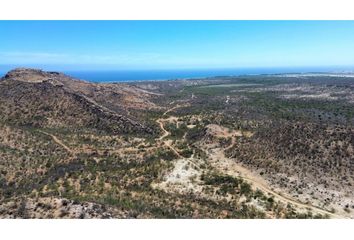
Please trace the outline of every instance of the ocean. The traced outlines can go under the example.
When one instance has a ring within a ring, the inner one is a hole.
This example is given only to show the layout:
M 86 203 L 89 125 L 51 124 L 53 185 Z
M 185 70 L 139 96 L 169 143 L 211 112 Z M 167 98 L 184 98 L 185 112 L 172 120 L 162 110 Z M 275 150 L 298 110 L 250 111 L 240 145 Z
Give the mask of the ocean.
M 59 71 L 76 78 L 93 82 L 126 82 L 141 81 L 164 80 L 189 79 L 192 78 L 202 78 L 220 76 L 231 76 L 248 75 L 269 74 L 292 73 L 318 72 L 341 71 L 347 71 L 353 69 L 336 68 L 314 67 L 310 67 L 306 68 L 302 67 L 303 68 L 255 68 L 233 69 L 211 69 L 181 70 L 105 70 L 66 71 L 62 71 L 53 69 L 43 69 L 50 71 Z M 9 69 L 0 69 L 0 76 L 4 76 Z

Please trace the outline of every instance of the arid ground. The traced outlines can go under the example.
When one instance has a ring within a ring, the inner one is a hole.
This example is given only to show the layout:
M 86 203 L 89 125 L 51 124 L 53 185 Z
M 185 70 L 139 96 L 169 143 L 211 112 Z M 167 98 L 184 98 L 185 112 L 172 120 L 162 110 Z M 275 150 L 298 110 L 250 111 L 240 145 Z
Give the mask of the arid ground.
M 186 80 L 121 83 L 92 83 L 72 78 L 61 73 L 29 69 L 15 69 L 0 80 L 0 217 L 5 218 L 354 218 L 354 74 L 297 74 L 220 77 Z

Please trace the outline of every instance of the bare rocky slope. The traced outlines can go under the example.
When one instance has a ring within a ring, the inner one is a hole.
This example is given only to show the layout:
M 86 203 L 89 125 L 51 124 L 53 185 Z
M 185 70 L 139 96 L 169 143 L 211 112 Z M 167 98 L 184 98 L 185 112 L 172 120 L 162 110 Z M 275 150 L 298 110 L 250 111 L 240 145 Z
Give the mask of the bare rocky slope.
M 128 94 L 125 92 L 129 91 L 129 95 L 133 92 L 139 92 L 139 90 L 125 86 L 120 89 L 118 84 L 114 89 L 110 86 L 94 84 L 72 78 L 61 73 L 53 72 L 49 72 L 33 69 L 20 68 L 11 71 L 4 76 L 0 82 L 0 120 L 14 125 L 39 127 L 58 128 L 68 127 L 74 129 L 78 127 L 83 127 L 116 133 L 128 133 L 151 134 L 153 130 L 148 127 L 123 115 L 124 113 L 123 108 L 119 108 L 120 104 L 124 105 L 121 101 Z M 106 98 L 116 104 L 111 109 L 104 106 L 97 101 L 97 100 Z M 142 101 L 147 101 L 148 94 L 144 92 L 138 96 Z M 109 94 L 104 90 L 109 89 Z M 99 95 L 94 93 L 99 91 Z

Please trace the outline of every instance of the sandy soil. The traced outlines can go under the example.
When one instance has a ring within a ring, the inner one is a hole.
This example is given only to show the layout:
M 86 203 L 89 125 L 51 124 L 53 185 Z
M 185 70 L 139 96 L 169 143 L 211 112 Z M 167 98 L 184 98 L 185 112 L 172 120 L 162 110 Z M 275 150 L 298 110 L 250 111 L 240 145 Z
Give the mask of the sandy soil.
M 215 145 L 205 145 L 200 148 L 206 150 L 211 165 L 222 172 L 232 176 L 241 177 L 252 185 L 253 189 L 258 189 L 272 196 L 276 199 L 286 204 L 290 203 L 300 211 L 306 212 L 310 210 L 314 213 L 323 214 L 333 218 L 344 218 L 344 216 L 332 213 L 326 210 L 310 204 L 303 203 L 282 192 L 276 192 L 265 180 L 231 159 L 226 157 L 223 149 Z M 199 189 L 196 189 L 196 185 L 191 184 L 191 178 L 196 178 L 200 173 L 193 168 L 187 167 L 188 161 L 180 156 L 178 152 L 172 145 L 172 141 L 164 141 L 162 140 L 170 134 L 164 127 L 164 122 L 166 121 L 177 120 L 172 116 L 168 119 L 159 119 L 156 121 L 159 125 L 163 133 L 163 135 L 158 139 L 161 141 L 172 150 L 181 158 L 175 164 L 173 171 L 167 175 L 164 182 L 160 183 L 159 187 L 166 190 L 172 184 L 178 184 L 180 189 L 183 191 L 187 191 L 191 190 L 199 192 Z M 217 137 L 232 137 L 231 147 L 235 142 L 237 137 L 243 136 L 248 137 L 252 136 L 253 133 L 249 132 L 236 131 L 232 131 L 227 128 L 214 124 L 207 125 L 207 132 Z M 168 109 L 165 113 L 170 112 Z M 170 110 L 175 109 L 175 107 L 170 109 Z

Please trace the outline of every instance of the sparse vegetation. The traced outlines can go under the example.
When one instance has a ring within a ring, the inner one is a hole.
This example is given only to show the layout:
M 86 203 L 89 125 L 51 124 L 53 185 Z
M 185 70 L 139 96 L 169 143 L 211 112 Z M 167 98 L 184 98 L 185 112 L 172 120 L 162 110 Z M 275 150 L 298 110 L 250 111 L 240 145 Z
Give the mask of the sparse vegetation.
M 97 84 L 81 82 L 61 74 L 21 70 L 10 74 L 0 82 L 0 216 L 8 218 L 112 218 L 324 218 L 336 216 L 353 216 L 354 196 L 351 190 L 354 183 L 353 169 L 354 129 L 354 84 L 352 78 L 317 77 L 295 78 L 276 76 L 223 77 L 212 79 L 162 82 L 122 84 Z M 252 176 L 245 177 L 232 169 L 232 165 L 225 165 L 225 159 L 238 166 L 248 169 Z M 21 80 L 21 71 L 30 71 L 31 75 Z M 262 188 L 251 182 L 262 178 Z M 154 84 L 153 92 L 146 90 Z

